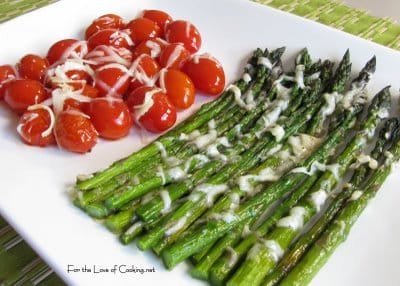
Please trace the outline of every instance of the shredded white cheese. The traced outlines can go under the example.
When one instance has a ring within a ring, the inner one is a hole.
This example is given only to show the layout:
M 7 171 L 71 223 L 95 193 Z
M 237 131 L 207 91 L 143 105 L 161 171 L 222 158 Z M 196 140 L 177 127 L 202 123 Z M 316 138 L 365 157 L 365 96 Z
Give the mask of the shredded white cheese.
M 315 192 L 310 195 L 310 200 L 317 212 L 319 212 L 321 208 L 324 204 L 325 202 L 328 197 L 328 195 L 326 191 L 321 189 L 321 190 Z
M 172 180 L 174 182 L 180 181 L 186 177 L 186 172 L 179 167 L 174 167 L 168 170 L 168 175 Z
M 171 199 L 168 191 L 167 190 L 163 190 L 159 192 L 161 198 L 163 202 L 163 209 L 161 210 L 161 214 L 165 214 L 170 211 L 171 205 Z
M 339 174 L 339 167 L 341 167 L 337 164 L 328 165 L 324 164 L 323 164 L 317 161 L 314 161 L 311 165 L 309 170 L 308 171 L 306 167 L 299 167 L 292 170 L 291 173 L 303 173 L 309 176 L 312 176 L 317 171 L 323 171 L 330 170 L 335 177 L 336 178 L 338 178 Z
M 209 207 L 213 204 L 215 197 L 219 194 L 224 192 L 228 190 L 228 186 L 224 184 L 214 185 L 216 184 L 210 184 L 204 183 L 206 184 L 201 184 L 196 187 L 193 193 L 190 197 L 191 202 L 192 201 L 198 201 L 201 197 L 198 195 L 202 193 L 206 195 L 206 202 Z
M 284 217 L 280 219 L 277 223 L 278 228 L 279 227 L 285 227 L 290 228 L 296 231 L 302 228 L 303 226 L 304 221 L 304 217 L 307 213 L 305 209 L 302 207 L 295 207 L 291 209 L 289 216 Z
M 353 201 L 357 200 L 362 196 L 363 192 L 359 190 L 355 190 L 357 191 L 354 191 L 349 199 L 349 201 Z
M 266 57 L 259 57 L 257 63 L 258 65 L 262 65 L 266 67 L 266 68 L 271 70 L 273 66 L 273 65 L 270 60 Z

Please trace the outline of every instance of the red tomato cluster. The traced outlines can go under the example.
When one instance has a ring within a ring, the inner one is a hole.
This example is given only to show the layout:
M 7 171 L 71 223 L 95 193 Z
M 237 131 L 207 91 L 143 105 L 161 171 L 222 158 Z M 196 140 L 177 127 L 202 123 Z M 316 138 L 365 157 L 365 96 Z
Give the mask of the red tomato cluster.
M 163 132 L 174 125 L 177 117 L 177 111 L 190 107 L 194 103 L 196 90 L 209 95 L 219 95 L 225 86 L 225 75 L 222 67 L 216 59 L 207 54 L 196 54 L 201 47 L 201 36 L 196 27 L 188 21 L 174 20 L 167 13 L 157 10 L 144 10 L 140 16 L 126 23 L 120 16 L 112 14 L 103 15 L 93 21 L 85 30 L 85 40 L 65 39 L 57 42 L 50 47 L 45 57 L 31 54 L 23 56 L 15 67 L 8 65 L 0 66 L 0 97 L 21 117 L 17 129 L 23 141 L 27 144 L 41 147 L 56 144 L 61 148 L 82 154 L 89 151 L 96 145 L 98 137 L 113 140 L 126 136 L 134 123 L 152 132 Z

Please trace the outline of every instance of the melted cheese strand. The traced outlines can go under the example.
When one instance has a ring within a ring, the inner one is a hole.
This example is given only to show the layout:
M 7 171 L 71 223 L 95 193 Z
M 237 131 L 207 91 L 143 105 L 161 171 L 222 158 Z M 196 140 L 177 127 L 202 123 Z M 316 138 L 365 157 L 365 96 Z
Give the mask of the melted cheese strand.
M 306 215 L 306 210 L 302 207 L 293 207 L 290 211 L 290 212 L 289 216 L 284 217 L 279 220 L 276 225 L 279 227 L 285 227 L 290 228 L 295 231 L 299 230 L 303 227 L 304 219 L 305 213 Z
M 167 190 L 163 190 L 159 193 L 163 202 L 163 206 L 164 206 L 162 210 L 161 209 L 161 214 L 165 214 L 170 211 L 171 205 L 171 201 L 172 203 L 170 196 L 169 197 L 169 192 Z
M 135 105 L 134 108 L 135 111 L 134 114 L 135 119 L 136 123 L 140 125 L 140 122 L 139 122 L 142 116 L 146 114 L 150 108 L 154 105 L 153 95 L 156 93 L 161 91 L 161 89 L 157 88 L 152 89 L 152 90 L 145 93 L 145 97 L 143 103 L 139 105 Z
M 323 164 L 317 161 L 316 161 L 312 163 L 309 170 L 308 171 L 306 167 L 301 167 L 295 168 L 290 172 L 293 173 L 303 173 L 309 176 L 313 175 L 318 170 L 323 172 L 328 170 L 332 172 L 336 179 L 338 179 L 338 170 L 340 166 L 337 164 L 333 164 L 329 165 Z
M 209 184 L 203 183 L 205 184 L 198 185 L 195 189 L 192 195 L 189 196 L 189 200 L 194 201 L 192 202 L 197 202 L 200 198 L 199 194 L 203 192 L 206 196 L 206 202 L 208 206 L 210 206 L 214 203 L 215 196 L 228 190 L 228 186 L 224 184 L 215 185 L 213 184 Z

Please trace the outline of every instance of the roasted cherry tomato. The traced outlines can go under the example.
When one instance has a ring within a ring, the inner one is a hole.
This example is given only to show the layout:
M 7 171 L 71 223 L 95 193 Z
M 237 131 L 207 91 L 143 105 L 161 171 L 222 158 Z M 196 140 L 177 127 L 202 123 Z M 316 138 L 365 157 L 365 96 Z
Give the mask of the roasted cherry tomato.
M 143 54 L 136 59 L 132 64 L 130 69 L 132 73 L 132 79 L 130 85 L 130 90 L 133 90 L 141 86 L 153 86 L 157 78 L 160 68 L 157 62 L 147 54 Z
M 131 79 L 130 74 L 128 70 L 125 66 L 118 64 L 109 64 L 99 68 L 96 72 L 94 80 L 94 85 L 99 91 L 99 96 L 111 96 L 117 98 L 122 98 L 128 89 L 130 80 Z
M 31 79 L 41 81 L 44 79 L 46 70 L 49 66 L 49 64 L 48 60 L 37 55 L 29 54 L 25 56 L 24 56 L 17 65 L 17 68 L 20 76 L 27 79 Z
M 47 98 L 47 94 L 43 86 L 39 81 L 27 79 L 19 79 L 10 83 L 6 88 L 4 97 L 5 101 L 13 110 L 19 114 L 22 114 L 30 106 L 41 102 Z
M 105 30 L 100 30 L 94 34 L 89 38 L 87 42 L 89 50 L 91 51 L 92 50 L 96 47 L 100 45 L 105 45 L 112 46 L 116 48 L 128 48 L 133 45 L 133 44 L 132 40 L 128 33 L 124 31 L 115 29 L 103 29 Z
M 178 70 L 170 69 L 164 69 L 160 71 L 159 83 L 160 87 L 166 94 L 170 102 L 176 107 L 181 109 L 185 109 L 189 107 L 194 103 L 195 95 L 195 88 L 193 83 L 191 79 L 184 73 Z
M 79 153 L 84 153 L 88 152 L 95 146 L 97 142 L 98 134 L 94 126 L 90 120 L 88 116 L 78 110 L 70 109 L 71 110 L 62 111 L 57 115 L 54 129 L 54 133 L 58 146 L 63 149 L 74 152 Z
M 123 48 L 116 48 L 111 46 L 101 45 L 95 48 L 85 56 L 85 59 L 91 67 L 94 70 L 104 65 L 111 63 L 118 63 L 128 67 L 131 65 L 132 59 L 132 53 L 129 49 Z
M 161 53 L 159 58 L 159 62 L 161 66 L 162 67 L 172 69 L 179 69 L 182 67 L 183 63 L 187 61 L 190 57 L 190 53 L 189 52 L 183 45 L 183 44 L 178 43 L 174 43 L 167 46 Z
M 130 112 L 125 102 L 121 99 L 116 99 L 107 97 L 109 98 L 98 98 L 93 100 L 89 103 L 85 109 L 85 113 L 89 115 L 92 122 L 99 134 L 99 136 L 108 139 L 118 139 L 124 137 L 128 134 L 130 129 L 132 125 L 132 121 Z
M 40 104 L 29 106 L 27 111 L 24 112 L 20 118 L 17 130 L 23 141 L 24 142 L 29 145 L 44 147 L 55 143 L 55 139 L 53 133 L 53 125 L 55 120 L 53 112 L 50 107 Z
M 5 90 L 8 85 L 13 81 L 16 79 L 16 73 L 14 68 L 10 65 L 3 65 L 1 66 L 0 67 L 0 100 L 3 99 Z
M 171 43 L 182 43 L 189 52 L 193 54 L 199 50 L 201 46 L 201 37 L 199 32 L 197 28 L 191 23 L 187 21 L 182 20 L 178 20 L 170 23 L 166 26 L 165 35 L 167 41 Z
M 86 42 L 75 39 L 66 39 L 57 42 L 51 46 L 48 52 L 46 57 L 50 64 L 51 65 L 57 62 L 62 62 L 70 58 L 83 58 L 87 51 L 88 50 Z
M 194 56 L 184 64 L 182 69 L 192 80 L 196 88 L 197 89 L 207 94 L 212 95 L 216 95 L 220 94 L 223 90 L 225 86 L 225 74 L 223 69 L 220 63 L 214 58 L 208 55 L 204 54 L 202 55 L 196 55 Z
M 133 116 L 138 125 L 142 126 L 149 131 L 156 133 L 162 132 L 173 126 L 176 121 L 177 116 L 176 111 L 173 105 L 171 105 L 166 96 L 161 89 L 152 87 L 143 86 L 130 93 L 127 99 L 127 104 L 133 114 Z
M 138 44 L 143 41 L 151 38 L 155 38 L 160 36 L 161 34 L 161 30 L 157 23 L 149 19 L 145 18 L 137 18 L 127 23 L 126 28 L 130 31 L 130 35 L 132 39 L 135 44 Z
M 160 32 L 161 37 L 164 37 L 164 32 L 167 25 L 171 22 L 172 22 L 172 18 L 170 15 L 163 11 L 157 10 L 144 10 L 141 15 L 141 17 L 149 19 L 157 23 L 157 24 L 161 29 L 161 34 Z
M 152 57 L 153 58 L 158 58 L 158 57 L 168 44 L 167 42 L 160 38 L 153 38 L 155 39 L 150 39 L 142 42 L 134 48 L 132 53 L 134 59 L 138 58 L 141 54 L 146 54 Z
M 58 65 L 47 70 L 45 80 L 46 84 L 50 84 L 54 88 L 59 87 L 66 84 L 72 86 L 79 88 L 91 81 L 91 75 L 93 72 L 90 67 L 84 64 L 79 61 L 69 59 L 64 62 Z
M 99 91 L 95 88 L 87 84 L 82 87 L 78 89 L 74 89 L 73 87 L 68 86 L 64 86 L 61 88 L 57 88 L 52 91 L 53 105 L 54 110 L 57 112 L 62 111 L 60 110 L 76 109 L 83 111 L 89 102 L 94 98 L 98 98 Z
M 85 37 L 86 41 L 88 39 L 94 34 L 100 30 L 106 29 L 109 28 L 119 29 L 123 28 L 124 25 L 123 20 L 120 16 L 113 14 L 107 14 L 99 17 L 94 20 L 87 28 L 85 32 Z

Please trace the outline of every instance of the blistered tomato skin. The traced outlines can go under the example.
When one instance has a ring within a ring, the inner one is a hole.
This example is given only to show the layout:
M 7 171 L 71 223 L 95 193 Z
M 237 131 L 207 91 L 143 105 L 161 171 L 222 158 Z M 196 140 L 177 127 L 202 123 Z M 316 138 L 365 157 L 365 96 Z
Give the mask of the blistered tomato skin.
M 19 79 L 10 83 L 6 88 L 5 93 L 4 100 L 16 113 L 21 114 L 31 105 L 36 104 L 41 102 L 47 98 L 47 94 L 43 86 L 39 81 L 27 79 Z
M 86 41 L 88 39 L 94 34 L 100 30 L 103 30 L 109 28 L 119 29 L 123 28 L 124 25 L 123 20 L 120 16 L 113 14 L 105 14 L 95 19 L 88 27 L 85 32 L 85 37 Z
M 29 145 L 43 147 L 54 144 L 55 140 L 53 133 L 51 129 L 51 121 L 52 121 L 50 113 L 44 108 L 37 108 L 39 109 L 29 110 L 25 111 L 20 118 L 17 130 L 23 142 Z
M 113 140 L 118 139 L 124 137 L 128 134 L 130 129 L 132 125 L 132 121 L 130 112 L 126 104 L 121 100 L 112 99 L 104 98 L 98 98 L 90 102 L 85 109 L 85 111 L 90 117 L 90 119 L 98 132 L 100 137 L 107 139 Z
M 140 126 L 144 127 L 147 130 L 154 133 L 159 133 L 168 129 L 174 125 L 177 118 L 176 109 L 168 100 L 167 96 L 158 88 L 143 86 L 130 93 L 126 101 L 128 106 L 132 113 L 136 123 Z
M 200 49 L 202 41 L 201 36 L 197 28 L 191 23 L 187 21 L 181 20 L 177 20 L 170 23 L 166 26 L 165 35 L 167 41 L 171 43 L 182 43 L 188 51 L 192 54 L 196 53 Z
M 203 92 L 207 95 L 216 95 L 220 94 L 223 90 L 225 86 L 225 74 L 221 64 L 214 58 L 208 55 L 195 55 L 183 65 L 182 70 L 184 72 L 191 78 L 196 88 L 197 89 Z
M 174 43 L 169 45 L 160 53 L 159 60 L 160 65 L 164 68 L 175 69 L 180 69 L 185 62 L 190 58 L 190 53 L 182 44 L 178 43 Z
M 169 14 L 163 11 L 159 10 L 144 10 L 141 16 L 144 18 L 150 19 L 151 20 L 157 23 L 157 24 L 161 29 L 161 37 L 164 37 L 164 32 L 167 25 L 172 22 L 173 19 L 172 18 Z
M 55 124 L 54 133 L 58 146 L 63 149 L 73 152 L 78 153 L 85 153 L 90 151 L 95 146 L 97 142 L 98 134 L 94 126 L 88 117 L 84 114 L 79 111 L 75 110 L 69 110 L 60 112 L 57 116 Z
M 49 66 L 49 64 L 48 60 L 37 55 L 29 54 L 25 56 L 24 56 L 17 65 L 17 67 L 19 74 L 22 78 L 37 80 L 42 82 L 45 76 L 45 72 Z
M 160 73 L 159 84 L 162 89 L 166 94 L 170 102 L 176 107 L 180 109 L 185 109 L 189 107 L 194 103 L 195 97 L 195 88 L 193 83 L 189 76 L 182 72 L 178 70 L 170 69 L 163 69 Z
M 77 58 L 82 58 L 86 55 L 87 51 L 87 45 L 85 41 L 81 41 L 76 39 L 66 39 L 59 41 L 52 45 L 49 49 L 46 57 L 50 65 L 52 65 L 57 62 L 64 61 L 67 59 L 74 58 L 79 57 Z
M 161 30 L 157 23 L 149 19 L 145 18 L 136 18 L 128 23 L 125 28 L 130 31 L 130 35 L 132 39 L 135 44 L 136 45 L 143 41 L 153 38 L 159 37 L 161 34 Z
M 16 73 L 14 68 L 10 65 L 3 65 L 1 66 L 0 67 L 0 100 L 4 98 L 4 93 L 6 88 L 10 83 L 16 79 Z
M 89 38 L 87 42 L 89 51 L 90 51 L 97 47 L 97 46 L 104 45 L 112 46 L 116 48 L 124 48 L 129 49 L 133 44 L 132 40 L 129 35 L 129 34 L 121 30 L 113 29 L 103 29 L 105 30 L 100 30 L 94 34 Z

